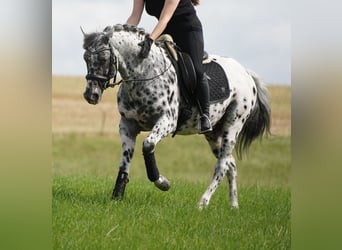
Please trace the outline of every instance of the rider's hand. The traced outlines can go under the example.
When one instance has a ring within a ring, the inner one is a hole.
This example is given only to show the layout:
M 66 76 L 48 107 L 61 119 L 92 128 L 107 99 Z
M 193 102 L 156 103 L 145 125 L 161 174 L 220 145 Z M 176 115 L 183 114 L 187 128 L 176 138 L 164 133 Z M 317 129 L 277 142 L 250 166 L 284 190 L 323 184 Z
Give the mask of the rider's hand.
M 144 40 L 138 44 L 141 48 L 141 49 L 139 53 L 139 57 L 143 59 L 148 57 L 153 41 L 153 39 L 148 35 L 146 35 Z

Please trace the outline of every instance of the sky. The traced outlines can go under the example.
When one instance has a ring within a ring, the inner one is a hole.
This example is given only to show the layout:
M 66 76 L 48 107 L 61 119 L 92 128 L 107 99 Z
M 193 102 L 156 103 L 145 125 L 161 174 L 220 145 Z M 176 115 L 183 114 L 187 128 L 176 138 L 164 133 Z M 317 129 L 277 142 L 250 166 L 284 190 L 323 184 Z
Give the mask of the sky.
M 233 58 L 247 68 L 252 69 L 268 84 L 291 84 L 291 31 L 290 6 L 288 2 L 283 0 L 202 0 L 200 5 L 195 8 L 203 26 L 205 49 L 208 53 Z M 85 32 L 102 31 L 106 26 L 121 23 L 125 23 L 131 12 L 133 0 L 52 0 L 52 75 L 63 75 L 82 76 L 86 74 L 86 66 L 83 60 L 83 51 L 82 47 L 83 37 L 80 27 L 81 25 Z M 139 26 L 151 32 L 157 20 L 144 12 Z

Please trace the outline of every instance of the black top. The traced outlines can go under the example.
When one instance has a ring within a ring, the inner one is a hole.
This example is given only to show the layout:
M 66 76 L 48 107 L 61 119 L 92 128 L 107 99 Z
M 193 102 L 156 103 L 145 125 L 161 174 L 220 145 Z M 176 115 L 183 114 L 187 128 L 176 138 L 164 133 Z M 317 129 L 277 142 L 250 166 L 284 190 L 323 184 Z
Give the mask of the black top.
M 164 5 L 165 1 L 166 0 L 145 0 L 145 6 L 146 10 L 149 15 L 154 16 L 158 19 L 160 18 L 160 15 Z M 191 1 L 192 0 L 180 0 L 180 1 L 174 13 L 173 17 L 176 16 L 184 15 L 188 14 L 192 14 L 196 13 L 195 9 Z

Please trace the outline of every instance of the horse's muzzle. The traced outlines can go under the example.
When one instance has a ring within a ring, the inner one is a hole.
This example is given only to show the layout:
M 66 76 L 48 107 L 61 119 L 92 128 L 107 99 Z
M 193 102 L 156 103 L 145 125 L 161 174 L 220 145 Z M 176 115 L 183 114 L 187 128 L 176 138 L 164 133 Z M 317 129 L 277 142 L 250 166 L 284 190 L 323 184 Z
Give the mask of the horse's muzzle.
M 101 90 L 97 87 L 93 88 L 86 88 L 86 90 L 83 95 L 87 102 L 90 104 L 96 105 L 100 100 L 101 98 Z

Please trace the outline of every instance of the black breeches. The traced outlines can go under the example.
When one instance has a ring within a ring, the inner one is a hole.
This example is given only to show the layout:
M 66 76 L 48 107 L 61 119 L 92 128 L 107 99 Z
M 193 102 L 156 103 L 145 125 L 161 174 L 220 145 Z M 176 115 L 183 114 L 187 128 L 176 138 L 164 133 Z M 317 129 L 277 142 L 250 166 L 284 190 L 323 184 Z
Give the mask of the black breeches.
M 193 62 L 197 77 L 198 80 L 202 79 L 203 75 L 203 67 L 202 62 L 203 58 L 204 46 L 202 26 L 199 20 L 196 15 L 191 15 L 189 16 L 185 16 L 180 18 L 176 18 L 170 21 L 167 27 L 163 33 L 170 34 L 173 38 L 175 43 L 181 48 L 183 52 L 189 54 Z

